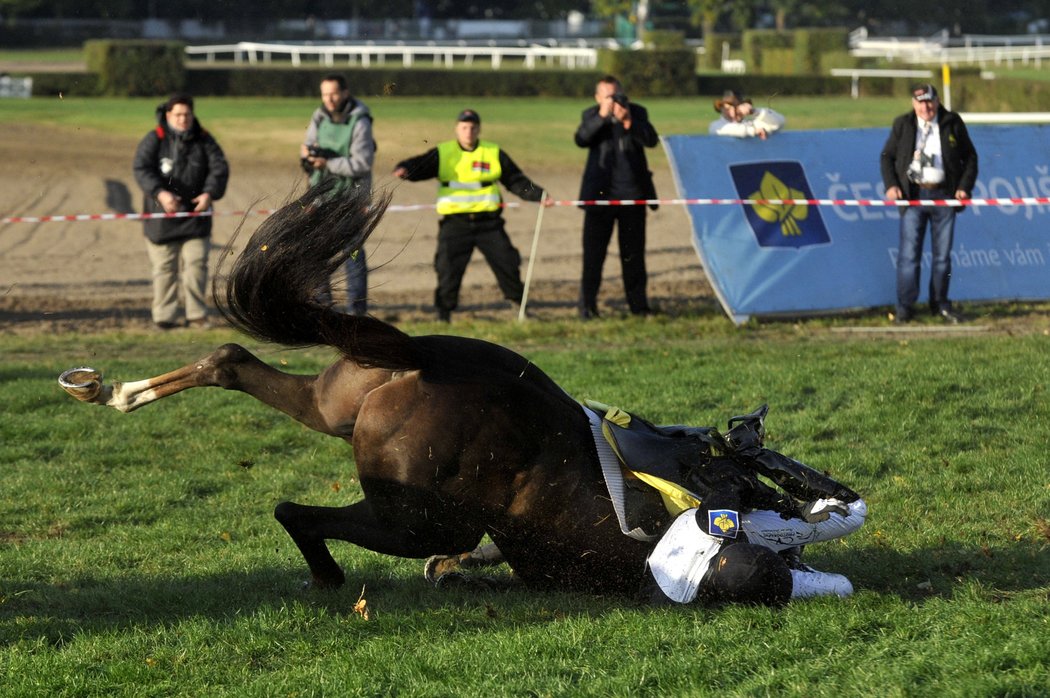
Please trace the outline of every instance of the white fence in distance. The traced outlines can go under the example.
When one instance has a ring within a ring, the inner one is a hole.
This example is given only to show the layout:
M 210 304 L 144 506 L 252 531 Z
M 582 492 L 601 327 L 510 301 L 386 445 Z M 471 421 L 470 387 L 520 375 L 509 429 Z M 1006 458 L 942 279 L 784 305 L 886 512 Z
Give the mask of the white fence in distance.
M 1004 65 L 1012 67 L 1015 62 L 1040 68 L 1043 60 L 1050 60 L 1050 36 L 1033 34 L 1025 35 L 966 35 L 956 38 L 950 37 L 947 30 L 942 30 L 929 37 L 869 37 L 866 29 L 860 28 L 850 34 L 849 42 L 851 55 L 862 58 L 877 58 L 914 64 L 945 63 L 952 65 Z
M 0 98 L 30 98 L 32 94 L 33 79 L 30 77 L 20 78 L 16 78 L 5 75 L 0 77 Z
M 377 43 L 310 45 L 240 42 L 234 44 L 199 46 L 186 46 L 185 51 L 190 58 L 202 58 L 209 64 L 224 57 L 238 64 L 271 64 L 277 58 L 299 68 L 305 59 L 326 67 L 342 65 L 370 67 L 374 64 L 385 65 L 388 58 L 398 60 L 403 68 L 412 67 L 417 61 L 428 60 L 435 66 L 451 68 L 457 60 L 466 65 L 472 65 L 476 60 L 489 63 L 494 70 L 499 69 L 505 59 L 522 59 L 525 68 L 534 69 L 539 63 L 573 69 L 594 69 L 597 65 L 597 49 L 588 47 L 554 47 L 535 44 L 523 46 L 483 46 L 452 43 L 439 44 Z
M 861 77 L 916 78 L 929 78 L 933 76 L 931 70 L 860 69 L 854 68 L 835 68 L 830 71 L 833 76 L 851 76 L 851 97 L 855 99 L 859 98 L 859 81 Z

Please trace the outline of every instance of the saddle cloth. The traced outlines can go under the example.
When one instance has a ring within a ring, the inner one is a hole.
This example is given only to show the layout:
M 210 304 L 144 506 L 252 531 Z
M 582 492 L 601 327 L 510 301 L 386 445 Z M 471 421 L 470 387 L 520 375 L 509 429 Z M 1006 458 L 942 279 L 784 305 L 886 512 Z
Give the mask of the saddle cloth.
M 627 509 L 626 496 L 625 472 L 651 487 L 660 494 L 667 512 L 673 516 L 699 505 L 700 501 L 698 496 L 681 485 L 651 472 L 633 469 L 627 462 L 612 430 L 611 424 L 626 428 L 632 418 L 630 414 L 622 410 L 593 401 L 585 401 L 583 408 L 589 420 L 597 454 L 618 522 L 623 533 L 638 540 L 655 541 L 660 537 L 660 531 L 646 531 L 642 527 L 629 525 L 630 513 Z M 651 441 L 653 446 L 646 451 L 658 451 L 646 459 L 652 463 L 646 470 L 659 472 L 664 463 L 669 466 L 677 460 L 659 452 L 680 447 L 676 439 L 660 437 Z M 667 448 L 658 448 L 662 442 Z

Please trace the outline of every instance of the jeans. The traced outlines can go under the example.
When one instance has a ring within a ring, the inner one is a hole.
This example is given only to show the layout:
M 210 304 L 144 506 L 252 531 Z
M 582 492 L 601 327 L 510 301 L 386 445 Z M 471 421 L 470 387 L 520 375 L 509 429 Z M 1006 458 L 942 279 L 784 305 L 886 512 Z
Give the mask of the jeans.
M 347 295 L 347 312 L 352 315 L 363 316 L 367 314 L 367 298 L 368 294 L 367 279 L 367 262 L 364 250 L 362 247 L 349 257 L 348 257 L 344 265 Z M 333 305 L 334 301 L 330 282 L 325 282 L 316 292 L 315 299 L 318 303 L 328 306 Z
M 953 241 L 956 212 L 955 208 L 935 206 L 906 207 L 901 214 L 900 224 L 899 251 L 897 262 L 897 312 L 908 312 L 918 299 L 923 245 L 927 224 L 930 230 L 932 260 L 929 287 L 929 301 L 932 312 L 952 309 L 948 294 L 951 271 L 951 250 Z M 937 189 L 921 191 L 920 198 L 952 198 L 951 193 Z
M 351 315 L 362 316 L 367 315 L 367 299 L 368 295 L 367 278 L 367 265 L 365 251 L 361 248 L 345 262 L 345 268 L 347 283 L 348 311 Z

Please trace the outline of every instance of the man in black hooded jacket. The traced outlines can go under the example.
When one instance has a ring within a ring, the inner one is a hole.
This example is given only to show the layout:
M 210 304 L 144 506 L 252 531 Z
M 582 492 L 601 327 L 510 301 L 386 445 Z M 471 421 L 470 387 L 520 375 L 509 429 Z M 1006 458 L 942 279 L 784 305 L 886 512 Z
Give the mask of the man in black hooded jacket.
M 156 108 L 158 126 L 144 136 L 137 148 L 133 164 L 134 176 L 144 195 L 143 212 L 149 214 L 199 214 L 211 211 L 213 202 L 224 195 L 228 180 L 229 168 L 222 149 L 194 117 L 192 96 L 178 93 Z M 190 326 L 204 327 L 208 325 L 206 299 L 208 255 L 212 222 L 211 215 L 186 215 L 188 216 L 146 218 L 144 225 L 153 283 L 152 319 L 158 328 L 169 329 L 182 325 L 179 316 L 179 292 L 181 287 L 186 320 Z

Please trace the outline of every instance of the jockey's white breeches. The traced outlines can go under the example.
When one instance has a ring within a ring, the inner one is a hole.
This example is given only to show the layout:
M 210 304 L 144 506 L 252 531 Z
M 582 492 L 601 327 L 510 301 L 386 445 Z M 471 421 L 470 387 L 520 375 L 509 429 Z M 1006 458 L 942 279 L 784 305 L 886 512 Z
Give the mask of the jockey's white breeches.
M 859 499 L 847 505 L 850 515 L 846 516 L 832 512 L 827 520 L 819 523 L 810 523 L 798 518 L 783 519 L 777 512 L 766 510 L 753 511 L 741 517 L 741 529 L 751 543 L 763 545 L 779 552 L 793 547 L 831 540 L 849 535 L 858 529 L 864 523 L 867 513 L 867 505 L 863 499 Z

